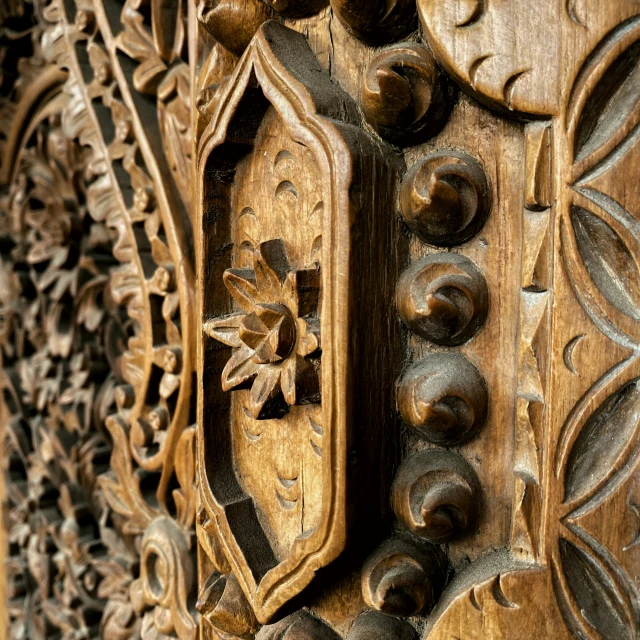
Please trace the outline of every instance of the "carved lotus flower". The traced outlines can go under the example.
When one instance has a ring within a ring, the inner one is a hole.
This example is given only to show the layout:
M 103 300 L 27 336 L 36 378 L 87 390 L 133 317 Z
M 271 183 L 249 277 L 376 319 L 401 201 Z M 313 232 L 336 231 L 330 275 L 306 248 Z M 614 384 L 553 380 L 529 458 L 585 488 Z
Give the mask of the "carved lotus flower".
M 320 287 L 319 266 L 298 270 L 291 270 L 283 240 L 276 239 L 261 243 L 254 249 L 254 269 L 227 269 L 224 274 L 224 283 L 236 302 L 245 312 L 207 321 L 204 327 L 208 335 L 224 344 L 235 348 L 222 373 L 222 387 L 226 391 L 251 385 L 249 409 L 255 419 L 280 417 L 286 410 L 287 406 L 317 401 L 319 397 L 319 380 L 317 370 L 310 357 L 320 355 L 320 324 L 318 314 Z

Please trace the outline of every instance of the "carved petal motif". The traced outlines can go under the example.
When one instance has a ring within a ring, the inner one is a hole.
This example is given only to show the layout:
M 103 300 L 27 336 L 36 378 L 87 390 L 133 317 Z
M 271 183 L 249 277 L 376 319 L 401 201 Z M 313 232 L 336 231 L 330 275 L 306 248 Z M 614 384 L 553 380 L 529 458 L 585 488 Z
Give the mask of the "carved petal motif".
M 639 380 L 634 380 L 625 385 L 610 396 L 586 421 L 575 441 L 568 457 L 565 475 L 565 502 L 583 501 L 597 489 L 601 490 L 608 481 L 619 485 L 620 477 L 627 475 L 634 469 L 632 456 L 637 455 L 637 447 L 632 446 L 638 437 L 640 421 L 640 399 Z
M 602 219 L 583 208 L 574 205 L 571 212 L 571 218 L 579 252 L 590 276 L 598 288 L 614 307 L 635 319 L 640 321 L 640 271 L 631 251 L 618 234 Z
M 613 579 L 597 559 L 565 538 L 561 538 L 559 542 L 560 550 L 560 560 L 568 592 L 563 598 L 566 604 L 563 610 L 568 627 L 574 630 L 581 627 L 596 630 L 599 635 L 606 640 L 630 640 L 636 636 L 634 631 L 638 625 L 638 620 L 634 620 L 634 613 Z M 568 603 L 569 597 L 575 602 L 573 607 Z

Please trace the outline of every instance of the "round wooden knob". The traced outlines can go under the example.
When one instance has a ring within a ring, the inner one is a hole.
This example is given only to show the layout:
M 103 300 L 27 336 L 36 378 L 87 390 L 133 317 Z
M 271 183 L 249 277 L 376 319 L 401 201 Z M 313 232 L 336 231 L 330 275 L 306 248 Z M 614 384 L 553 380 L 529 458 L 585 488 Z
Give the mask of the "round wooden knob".
M 402 319 L 409 328 L 434 343 L 449 346 L 459 345 L 470 339 L 485 321 L 488 310 L 488 291 L 485 279 L 475 265 L 466 257 L 452 253 L 440 253 L 430 255 L 412 265 L 402 276 L 398 284 L 396 295 L 397 308 Z
M 447 572 L 447 561 L 439 547 L 417 541 L 404 533 L 384 542 L 368 559 L 363 568 L 361 582 L 363 597 L 367 605 L 382 612 L 394 615 L 409 616 L 428 611 L 435 605 L 444 585 Z
M 453 86 L 440 71 L 432 55 L 424 46 L 414 43 L 405 43 L 387 48 L 373 58 L 367 70 L 361 94 L 362 109 L 367 120 L 382 137 L 400 146 L 417 145 L 434 136 L 443 128 L 450 114 L 455 95 Z
M 264 625 L 255 637 L 255 640 L 341 640 L 341 637 L 332 629 L 321 620 L 303 610 L 299 610 L 274 624 Z
M 477 369 L 465 358 L 458 354 L 431 354 L 407 370 L 401 378 L 398 387 L 398 405 L 403 421 L 422 437 L 434 443 L 447 446 L 461 443 L 473 437 L 486 421 L 488 402 L 486 383 Z
M 468 532 L 473 526 L 477 518 L 481 492 L 478 479 L 472 468 L 460 455 L 445 449 L 426 449 L 407 458 L 401 466 L 394 481 L 392 492 L 392 505 L 395 513 L 399 520 L 407 530 L 431 542 L 443 542 Z
M 253 637 L 259 626 L 250 604 L 233 574 L 225 576 L 215 571 L 208 578 L 200 591 L 196 605 L 196 609 L 206 621 L 218 631 L 242 638 Z
M 316 13 L 329 4 L 329 0 L 262 0 L 268 5 L 277 11 L 281 15 L 288 18 L 299 18 L 311 15 Z
M 358 616 L 352 626 L 346 640 L 417 640 L 418 636 L 415 630 L 409 623 L 396 617 L 385 614 L 378 611 L 368 611 Z
M 491 191 L 486 173 L 477 161 L 466 154 L 453 151 L 431 153 L 414 165 L 406 174 L 400 190 L 400 205 L 403 217 L 412 232 L 425 242 L 438 246 L 452 246 L 462 244 L 478 233 L 486 221 L 491 208 Z

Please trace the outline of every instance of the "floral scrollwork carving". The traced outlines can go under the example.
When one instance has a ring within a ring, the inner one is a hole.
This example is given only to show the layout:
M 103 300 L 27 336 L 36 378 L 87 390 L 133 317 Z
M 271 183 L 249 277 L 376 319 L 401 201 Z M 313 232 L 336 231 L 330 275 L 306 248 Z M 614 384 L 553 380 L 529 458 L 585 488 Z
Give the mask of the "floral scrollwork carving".
M 448 569 L 446 559 L 439 547 L 418 540 L 406 534 L 400 534 L 382 543 L 367 560 L 363 568 L 361 582 L 363 598 L 368 605 L 374 609 L 391 615 L 408 616 L 417 615 L 431 610 L 437 601 L 444 585 Z
M 131 533 L 143 533 L 140 544 L 140 576 L 129 584 L 128 589 L 121 591 L 121 605 L 114 604 L 113 616 L 122 617 L 127 609 L 132 608 L 141 619 L 142 635 L 157 633 L 186 640 L 195 640 L 197 629 L 195 612 L 193 605 L 196 581 L 194 537 L 193 530 L 196 506 L 195 469 L 195 427 L 190 427 L 183 432 L 175 451 L 176 472 L 179 488 L 172 491 L 177 513 L 173 518 L 152 506 L 144 499 L 141 487 L 141 474 L 133 469 L 127 449 L 127 429 L 121 419 L 112 416 L 106 421 L 114 442 L 114 450 L 111 461 L 113 471 L 100 477 L 100 484 L 109 505 L 115 513 L 127 519 L 126 528 Z M 108 576 L 113 572 L 114 567 L 113 560 L 103 568 Z
M 410 532 L 432 542 L 444 542 L 471 530 L 475 523 L 479 513 L 480 485 L 474 470 L 459 454 L 443 449 L 426 449 L 412 455 L 403 462 L 395 478 L 392 491 L 392 505 L 395 513 L 400 521 Z
M 181 58 L 184 21 L 176 4 L 152 2 L 150 31 L 131 2 L 124 5 L 121 31 L 114 37 L 100 4 L 50 2 L 37 7 L 38 27 L 26 30 L 34 46 L 20 49 L 18 55 L 34 53 L 33 61 L 17 59 L 23 69 L 39 68 L 42 73 L 22 76 L 23 90 L 15 92 L 19 117 L 1 115 L 12 134 L 3 154 L 0 206 L 0 342 L 4 470 L 8 484 L 12 583 L 9 590 L 17 599 L 8 615 L 12 638 L 34 640 L 58 637 L 132 639 L 196 638 L 195 597 L 195 430 L 190 424 L 189 388 L 192 370 L 185 302 L 189 294 L 189 249 L 177 191 L 188 183 L 189 162 L 179 148 L 181 139 L 190 151 L 187 67 Z M 157 91 L 158 117 L 142 125 L 132 94 Z M 170 71 L 155 60 L 156 52 L 173 65 Z M 162 8 L 177 15 L 169 22 Z M 169 180 L 163 184 L 155 177 L 160 173 Z M 127 66 L 127 55 L 140 64 Z
M 396 303 L 401 318 L 408 327 L 426 339 L 439 345 L 454 346 L 464 343 L 474 335 L 485 321 L 488 311 L 488 288 L 484 278 L 472 261 L 462 255 L 450 253 L 430 254 L 411 266 L 402 276 L 398 284 L 396 294 Z
M 187 610 L 187 596 L 194 589 L 195 579 L 195 568 L 190 553 L 189 538 L 173 519 L 161 516 L 152 522 L 147 528 L 143 537 L 140 561 L 140 577 L 132 583 L 130 592 L 133 609 L 140 614 L 150 610 L 154 619 L 145 622 L 149 626 L 153 625 L 160 633 L 171 634 L 175 631 L 179 638 L 190 639 L 195 638 L 197 630 L 192 613 Z
M 317 315 L 320 290 L 320 268 L 291 270 L 283 241 L 277 239 L 261 243 L 254 252 L 254 269 L 228 269 L 223 276 L 225 285 L 244 313 L 206 321 L 204 327 L 209 336 L 235 349 L 222 374 L 222 386 L 225 391 L 242 387 L 252 380 L 249 408 L 255 419 L 278 417 L 289 406 L 317 401 L 319 397 L 319 381 L 317 371 L 309 357 L 318 354 L 320 347 L 320 324 Z

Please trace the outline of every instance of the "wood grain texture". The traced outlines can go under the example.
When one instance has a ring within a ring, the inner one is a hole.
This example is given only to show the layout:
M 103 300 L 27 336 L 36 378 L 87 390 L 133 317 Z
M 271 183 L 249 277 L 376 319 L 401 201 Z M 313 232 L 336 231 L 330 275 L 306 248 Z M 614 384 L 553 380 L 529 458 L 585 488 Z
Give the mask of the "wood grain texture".
M 416 640 L 560 638 L 634 640 L 640 627 L 640 186 L 640 9 L 634 0 L 395 0 L 13 0 L 0 6 L 0 411 L 4 515 L 6 607 L 0 607 L 0 636 L 20 640 L 99 638 L 126 640 Z

